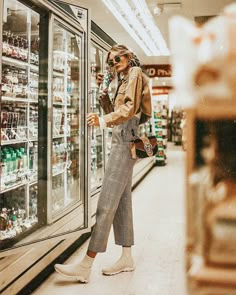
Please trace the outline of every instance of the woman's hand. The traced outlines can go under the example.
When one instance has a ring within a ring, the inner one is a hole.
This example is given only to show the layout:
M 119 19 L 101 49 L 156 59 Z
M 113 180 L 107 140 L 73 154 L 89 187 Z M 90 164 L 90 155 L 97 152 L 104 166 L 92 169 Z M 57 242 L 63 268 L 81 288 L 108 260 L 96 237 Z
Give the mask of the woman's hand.
M 91 113 L 87 114 L 87 122 L 88 126 L 100 126 L 99 119 L 98 115 L 95 113 Z

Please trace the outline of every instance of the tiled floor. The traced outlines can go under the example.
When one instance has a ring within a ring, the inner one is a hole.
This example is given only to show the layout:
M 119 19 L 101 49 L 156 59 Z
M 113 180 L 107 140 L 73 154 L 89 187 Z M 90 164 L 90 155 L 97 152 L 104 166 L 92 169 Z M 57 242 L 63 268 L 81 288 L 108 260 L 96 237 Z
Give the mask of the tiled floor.
M 184 215 L 184 182 L 185 154 L 180 147 L 172 145 L 168 147 L 168 164 L 163 167 L 155 167 L 151 171 L 137 187 L 133 192 L 134 225 L 135 227 L 135 245 L 133 248 L 133 254 L 136 265 L 136 271 L 128 273 L 122 273 L 115 276 L 102 276 L 101 271 L 102 267 L 109 265 L 115 261 L 120 253 L 120 247 L 114 244 L 113 233 L 110 234 L 108 245 L 108 249 L 106 253 L 98 255 L 95 261 L 89 284 L 81 284 L 72 280 L 68 280 L 55 273 L 54 273 L 32 294 L 39 295 L 47 295 L 51 294 L 64 295 L 71 295 L 75 294 L 84 295 L 185 295 L 184 256 L 184 224 L 185 220 Z M 86 252 L 87 242 L 65 262 L 72 263 L 79 262 Z

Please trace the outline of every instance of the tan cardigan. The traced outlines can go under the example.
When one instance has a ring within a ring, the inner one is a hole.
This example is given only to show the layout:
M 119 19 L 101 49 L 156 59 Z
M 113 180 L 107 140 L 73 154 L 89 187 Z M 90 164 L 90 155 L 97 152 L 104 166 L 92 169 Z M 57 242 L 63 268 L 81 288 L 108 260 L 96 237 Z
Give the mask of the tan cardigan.
M 151 102 L 151 97 L 149 88 L 147 80 L 142 71 L 140 67 L 131 67 L 128 72 L 123 78 L 120 85 L 119 85 L 115 96 L 112 102 L 108 95 L 100 96 L 99 100 L 100 104 L 106 114 L 102 117 L 106 123 L 107 127 L 112 127 L 123 123 L 141 111 L 140 125 L 145 122 L 152 117 Z

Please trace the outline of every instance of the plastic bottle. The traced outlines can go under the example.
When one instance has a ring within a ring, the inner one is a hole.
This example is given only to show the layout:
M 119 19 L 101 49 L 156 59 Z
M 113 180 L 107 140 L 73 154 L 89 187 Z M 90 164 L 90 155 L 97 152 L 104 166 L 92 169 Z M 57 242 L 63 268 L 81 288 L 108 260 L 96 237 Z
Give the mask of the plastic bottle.
M 16 172 L 17 168 L 17 161 L 16 154 L 17 153 L 13 152 L 11 157 L 12 161 L 12 172 Z
M 1 179 L 0 177 L 1 182 L 0 184 L 1 188 L 5 188 L 5 185 L 7 173 L 7 164 L 5 155 L 2 152 L 1 159 Z
M 109 86 L 112 81 L 114 78 L 114 73 L 109 69 L 111 68 L 106 68 L 105 72 L 104 73 L 104 78 L 99 90 L 102 95 L 104 95 L 108 93 Z
M 34 153 L 32 149 L 30 149 L 29 154 L 29 168 L 30 170 L 34 170 Z
M 20 151 L 18 150 L 16 151 L 17 163 L 17 168 L 20 172 L 23 168 L 23 159 Z
M 27 160 L 27 153 L 26 155 L 25 150 L 22 146 L 20 149 L 20 151 L 22 156 L 23 164 L 23 169 L 26 170 L 27 168 L 28 161 Z
M 13 167 L 12 163 L 11 154 L 8 152 L 7 151 L 6 158 L 6 162 L 7 172 L 9 175 L 12 171 L 12 165 Z

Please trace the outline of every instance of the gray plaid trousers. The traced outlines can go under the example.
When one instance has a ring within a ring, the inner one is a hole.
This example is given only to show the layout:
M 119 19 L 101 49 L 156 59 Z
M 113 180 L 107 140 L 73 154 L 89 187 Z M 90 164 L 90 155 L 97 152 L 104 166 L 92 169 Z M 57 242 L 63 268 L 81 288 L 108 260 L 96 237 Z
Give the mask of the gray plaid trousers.
M 139 121 L 138 117 L 134 117 L 123 124 L 114 127 L 112 133 L 112 140 L 111 153 L 109 157 L 98 202 L 96 216 L 96 223 L 93 229 L 88 249 L 94 252 L 105 252 L 111 227 L 113 225 L 115 241 L 116 245 L 128 246 L 132 246 L 134 242 L 133 224 L 131 191 L 133 167 L 136 160 L 132 159 L 130 153 L 129 143 L 132 138 L 132 128 L 136 135 Z

